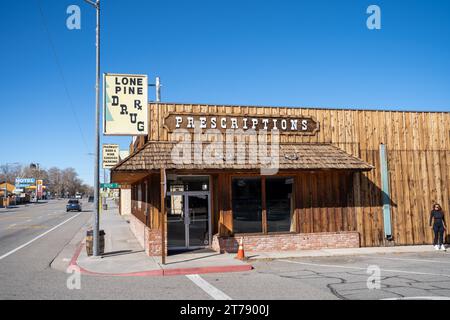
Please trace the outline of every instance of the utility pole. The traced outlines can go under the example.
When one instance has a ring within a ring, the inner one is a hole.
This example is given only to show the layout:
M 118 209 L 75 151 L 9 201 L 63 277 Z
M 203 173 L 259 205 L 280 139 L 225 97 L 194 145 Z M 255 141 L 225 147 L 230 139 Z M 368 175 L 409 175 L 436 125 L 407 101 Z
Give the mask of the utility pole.
M 100 205 L 99 200 L 99 164 L 100 142 L 100 91 L 99 93 L 100 85 L 100 0 L 96 0 L 96 2 L 89 0 L 84 0 L 88 3 L 93 6 L 96 10 L 96 88 L 96 104 L 95 117 L 96 121 L 95 128 L 95 141 L 94 186 L 94 215 L 93 238 L 93 256 L 99 256 L 99 209 Z
M 161 102 L 161 88 L 162 86 L 160 81 L 160 77 L 156 77 L 155 84 L 150 84 L 147 86 L 151 87 L 155 87 L 156 91 L 156 102 Z
M 161 102 L 161 90 L 160 77 L 156 77 L 156 85 L 155 83 L 156 89 L 156 100 L 157 102 Z

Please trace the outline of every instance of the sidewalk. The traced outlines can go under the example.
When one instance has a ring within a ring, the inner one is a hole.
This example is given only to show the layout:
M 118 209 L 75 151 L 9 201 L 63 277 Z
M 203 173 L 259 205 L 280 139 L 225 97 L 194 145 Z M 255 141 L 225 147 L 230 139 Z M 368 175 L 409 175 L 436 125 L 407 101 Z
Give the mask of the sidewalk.
M 404 246 L 382 247 L 349 248 L 341 249 L 328 249 L 314 250 L 292 251 L 287 251 L 267 252 L 263 253 L 259 252 L 257 253 L 249 251 L 247 254 L 248 260 L 268 260 L 277 259 L 296 258 L 319 257 L 344 256 L 379 254 L 391 254 L 410 253 L 433 252 L 434 250 L 432 245 L 422 245 L 420 246 Z
M 160 276 L 250 271 L 254 268 L 249 264 L 251 261 L 296 258 L 342 256 L 380 254 L 412 253 L 429 252 L 433 251 L 432 246 L 427 245 L 421 246 L 409 246 L 362 248 L 312 250 L 294 251 L 259 252 L 255 253 L 248 249 L 246 251 L 247 263 L 234 259 L 235 254 L 219 254 L 213 251 L 209 250 L 179 254 L 167 257 L 166 264 L 162 265 L 159 257 L 148 257 L 130 229 L 126 217 L 118 215 L 118 209 L 113 202 L 109 200 L 107 210 L 101 214 L 101 229 L 105 231 L 105 254 L 101 257 L 88 257 L 85 248 L 85 234 L 90 225 L 82 228 L 70 243 L 64 249 L 54 261 L 52 267 L 66 272 L 68 266 L 78 266 L 82 273 L 90 275 L 115 276 Z
M 130 229 L 125 217 L 120 216 L 117 208 L 113 201 L 108 201 L 108 210 L 101 213 L 101 229 L 105 231 L 105 254 L 101 257 L 88 257 L 86 252 L 84 236 L 88 227 L 82 228 L 78 234 L 56 260 L 61 261 L 68 260 L 68 253 L 71 249 L 75 253 L 70 260 L 69 266 L 78 266 L 82 273 L 90 275 L 119 276 L 161 276 L 195 274 L 247 271 L 253 269 L 250 264 L 234 259 L 235 255 L 221 254 L 208 250 L 197 252 L 185 253 L 167 257 L 165 266 L 161 264 L 160 258 L 154 257 L 148 257 Z M 55 267 L 62 270 L 61 263 L 56 262 Z

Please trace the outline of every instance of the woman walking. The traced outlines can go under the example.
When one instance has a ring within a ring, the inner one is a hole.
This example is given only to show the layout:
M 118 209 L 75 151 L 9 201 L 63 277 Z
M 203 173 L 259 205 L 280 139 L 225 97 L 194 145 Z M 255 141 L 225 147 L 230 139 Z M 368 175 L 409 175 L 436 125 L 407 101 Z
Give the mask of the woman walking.
M 446 229 L 446 224 L 444 214 L 440 205 L 438 204 L 434 204 L 432 212 L 431 210 L 430 221 L 430 227 L 432 227 L 434 232 L 434 246 L 435 250 L 446 250 L 444 244 L 444 233 Z M 434 219 L 434 224 L 433 222 Z

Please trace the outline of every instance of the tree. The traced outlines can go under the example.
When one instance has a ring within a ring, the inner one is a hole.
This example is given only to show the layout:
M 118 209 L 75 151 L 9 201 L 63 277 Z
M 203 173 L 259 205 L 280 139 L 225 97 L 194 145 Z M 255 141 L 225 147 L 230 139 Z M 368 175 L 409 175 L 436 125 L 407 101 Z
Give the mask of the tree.
M 20 176 L 20 175 L 22 171 L 22 167 L 20 164 L 14 163 L 16 164 L 6 164 L 0 165 L 0 181 L 5 181 L 9 183 L 14 184 L 15 182 L 15 178 Z
M 0 164 L 0 181 L 6 181 L 14 185 L 16 178 L 34 178 L 37 180 L 43 180 L 44 184 L 47 188 L 46 191 L 61 196 L 67 193 L 72 196 L 79 192 L 85 194 L 93 194 L 93 188 L 87 184 L 83 184 L 82 180 L 78 178 L 78 174 L 74 168 L 67 168 L 62 170 L 56 167 L 53 167 L 47 170 L 38 166 L 39 165 L 32 164 L 28 166 L 24 166 L 17 164 Z

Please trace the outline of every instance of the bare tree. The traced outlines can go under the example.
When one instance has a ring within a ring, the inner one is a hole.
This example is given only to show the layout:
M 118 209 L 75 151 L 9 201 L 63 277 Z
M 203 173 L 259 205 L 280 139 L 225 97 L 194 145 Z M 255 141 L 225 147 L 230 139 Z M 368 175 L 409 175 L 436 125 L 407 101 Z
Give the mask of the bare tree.
M 5 181 L 9 183 L 14 184 L 15 182 L 15 178 L 20 176 L 20 175 L 22 171 L 22 167 L 20 164 L 14 163 L 16 164 L 6 164 L 0 165 L 0 181 Z

